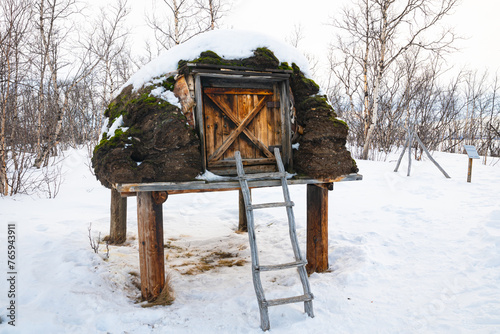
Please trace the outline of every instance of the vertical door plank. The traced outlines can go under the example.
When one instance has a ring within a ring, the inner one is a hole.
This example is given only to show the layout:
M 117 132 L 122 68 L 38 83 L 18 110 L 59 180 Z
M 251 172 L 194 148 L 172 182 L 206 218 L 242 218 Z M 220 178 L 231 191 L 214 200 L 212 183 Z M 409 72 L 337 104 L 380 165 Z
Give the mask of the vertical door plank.
M 216 148 L 215 144 L 214 131 L 214 114 L 217 112 L 214 105 L 206 95 L 204 95 L 204 118 L 205 140 L 205 145 L 207 154 L 207 158 L 214 152 Z

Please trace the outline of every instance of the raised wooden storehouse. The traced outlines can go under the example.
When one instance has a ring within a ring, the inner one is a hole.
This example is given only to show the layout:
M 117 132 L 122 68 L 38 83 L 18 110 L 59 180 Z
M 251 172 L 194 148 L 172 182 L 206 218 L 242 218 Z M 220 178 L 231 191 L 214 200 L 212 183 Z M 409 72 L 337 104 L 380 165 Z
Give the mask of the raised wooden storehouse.
M 285 171 L 296 174 L 290 180 L 260 180 L 248 181 L 247 188 L 282 186 L 289 184 L 307 184 L 307 272 L 322 272 L 328 270 L 328 191 L 333 189 L 333 182 L 360 179 L 355 163 L 346 148 L 347 125 L 338 119 L 325 97 L 318 95 L 319 87 L 311 80 L 305 77 L 297 65 L 280 62 L 269 48 L 257 47 L 249 58 L 231 59 L 223 58 L 212 51 L 201 52 L 198 58 L 180 62 L 176 70 L 169 69 L 154 75 L 149 74 L 157 64 L 151 64 L 147 70 L 149 79 L 130 84 L 115 98 L 105 113 L 109 120 L 101 141 L 95 149 L 92 161 L 95 172 L 102 184 L 112 189 L 111 241 L 123 243 L 126 232 L 126 196 L 137 196 L 137 203 L 142 296 L 147 300 L 156 297 L 163 288 L 164 280 L 163 228 L 162 204 L 171 195 L 182 193 L 237 190 L 242 187 L 236 178 L 214 179 L 206 171 L 223 176 L 236 176 L 235 152 L 240 152 L 244 173 L 276 172 L 277 161 L 273 153 L 278 147 Z M 244 230 L 249 208 L 240 191 L 240 230 Z M 228 36 L 242 47 L 250 47 L 240 37 L 231 32 Z M 294 204 L 287 200 L 283 205 L 288 209 Z

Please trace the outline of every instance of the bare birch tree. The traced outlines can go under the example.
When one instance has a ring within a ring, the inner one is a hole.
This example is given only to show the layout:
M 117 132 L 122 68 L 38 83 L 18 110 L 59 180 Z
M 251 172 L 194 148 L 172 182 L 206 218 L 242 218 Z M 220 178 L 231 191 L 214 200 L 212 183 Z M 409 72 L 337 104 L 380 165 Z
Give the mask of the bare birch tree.
M 444 17 L 449 14 L 456 5 L 458 0 L 359 0 L 354 9 L 348 9 L 344 11 L 342 20 L 337 20 L 333 24 L 345 33 L 338 38 L 342 42 L 339 51 L 344 52 L 354 50 L 354 54 L 347 53 L 358 61 L 363 73 L 364 95 L 364 122 L 365 126 L 363 151 L 361 157 L 366 160 L 378 121 L 381 87 L 387 70 L 396 60 L 401 58 L 410 48 L 420 48 L 432 52 L 443 52 L 451 49 L 455 36 L 452 30 L 448 29 L 438 30 L 437 27 Z M 357 46 L 353 50 L 352 43 Z
M 200 28 L 204 31 L 209 30 L 213 30 L 217 28 L 220 20 L 222 19 L 229 10 L 230 6 L 228 2 L 224 0 L 195 0 L 195 6 L 199 9 L 201 16 L 205 22 Z
M 10 134 L 8 131 L 8 123 L 9 119 L 17 119 L 18 108 L 17 101 L 20 94 L 19 87 L 22 74 L 22 48 L 27 34 L 30 11 L 29 10 L 29 2 L 21 0 L 6 0 L 1 3 L 0 8 L 0 55 L 2 60 L 0 64 L 0 157 L 0 195 L 9 195 L 9 186 L 7 164 L 9 157 L 9 147 L 11 150 L 10 158 L 14 159 L 15 153 L 12 149 L 13 141 L 13 136 L 15 132 L 11 121 Z
M 199 34 L 207 31 L 216 29 L 219 22 L 229 10 L 229 3 L 225 0 L 153 0 L 153 4 L 152 11 L 146 15 L 146 20 L 148 25 L 153 31 L 155 40 L 157 45 L 156 49 L 156 53 L 170 48 L 186 41 Z M 152 53 L 149 42 L 146 47 L 149 48 L 148 52 Z
M 196 23 L 193 19 L 197 12 L 192 3 L 188 0 L 163 0 L 159 1 L 154 0 L 153 5 L 152 12 L 146 16 L 148 26 L 153 30 L 155 39 L 159 47 L 157 47 L 158 51 L 162 48 L 166 50 L 191 38 L 200 32 Z
M 47 164 L 50 153 L 57 149 L 63 127 L 63 118 L 69 107 L 69 92 L 77 86 L 79 82 L 92 73 L 98 64 L 101 58 L 93 52 L 92 40 L 88 40 L 90 44 L 83 44 L 78 48 L 73 48 L 74 51 L 80 51 L 79 56 L 73 60 L 74 67 L 70 69 L 66 80 L 66 85 L 60 86 L 61 82 L 58 78 L 61 66 L 60 59 L 57 55 L 61 51 L 59 41 L 56 39 L 62 34 L 64 38 L 67 32 L 58 24 L 60 20 L 68 18 L 80 12 L 76 0 L 39 0 L 38 4 L 38 8 L 40 15 L 40 22 L 38 27 L 42 46 L 45 53 L 44 56 L 47 62 L 47 68 L 50 73 L 50 82 L 54 97 L 54 104 L 55 110 L 54 114 L 55 122 L 50 129 L 48 134 L 48 138 L 41 148 L 34 163 L 35 167 L 40 168 L 43 164 Z

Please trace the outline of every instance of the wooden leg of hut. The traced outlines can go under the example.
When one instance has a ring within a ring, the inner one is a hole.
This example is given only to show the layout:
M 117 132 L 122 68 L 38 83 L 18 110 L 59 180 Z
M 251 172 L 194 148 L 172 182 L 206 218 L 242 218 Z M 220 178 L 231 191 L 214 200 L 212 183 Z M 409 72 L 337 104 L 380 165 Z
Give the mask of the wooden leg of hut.
M 115 189 L 111 189 L 111 193 L 110 226 L 110 235 L 109 240 L 111 244 L 121 244 L 126 241 L 127 225 L 127 197 L 121 197 L 120 193 Z
M 238 232 L 246 232 L 248 231 L 247 224 L 247 219 L 245 206 L 243 196 L 241 189 L 239 191 L 239 221 Z M 250 190 L 250 197 L 251 195 L 251 188 Z
M 328 191 L 327 187 L 322 187 L 310 184 L 307 184 L 307 259 L 308 263 L 306 267 L 308 274 L 315 272 L 325 272 L 328 268 Z
M 163 222 L 162 203 L 167 199 L 167 192 L 137 192 L 138 231 L 140 267 L 141 287 L 141 291 L 143 299 L 150 300 L 158 296 L 164 287 L 165 281 L 165 268 L 164 251 L 163 228 Z

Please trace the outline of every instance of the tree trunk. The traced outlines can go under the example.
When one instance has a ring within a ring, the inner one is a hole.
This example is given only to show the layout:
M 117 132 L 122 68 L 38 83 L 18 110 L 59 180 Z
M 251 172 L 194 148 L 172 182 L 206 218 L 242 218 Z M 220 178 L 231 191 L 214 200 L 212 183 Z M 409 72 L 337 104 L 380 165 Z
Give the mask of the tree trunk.
M 379 92 L 381 83 L 385 68 L 385 55 L 387 44 L 387 12 L 389 5 L 386 1 L 382 6 L 382 23 L 380 39 L 380 57 L 378 62 L 373 94 L 373 100 L 374 100 L 371 118 L 369 121 L 370 123 L 366 134 L 364 146 L 363 148 L 362 159 L 367 160 L 368 158 L 369 150 L 373 137 L 373 133 L 375 129 L 378 119 Z
M 10 78 L 11 74 L 10 63 L 10 56 L 7 54 L 5 58 L 7 65 L 7 86 L 5 92 L 5 96 L 3 102 L 2 112 L 1 116 L 0 133 L 0 194 L 7 196 L 9 191 L 8 181 L 7 174 L 7 168 L 6 164 L 8 151 L 7 153 L 6 140 L 5 136 L 6 134 L 6 117 L 8 100 L 10 88 Z

